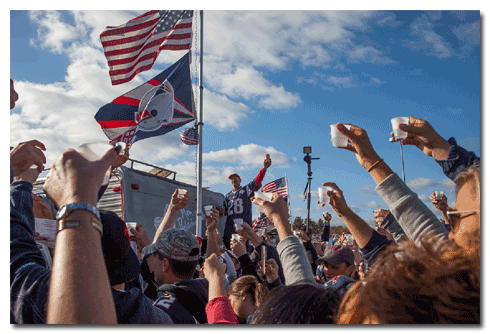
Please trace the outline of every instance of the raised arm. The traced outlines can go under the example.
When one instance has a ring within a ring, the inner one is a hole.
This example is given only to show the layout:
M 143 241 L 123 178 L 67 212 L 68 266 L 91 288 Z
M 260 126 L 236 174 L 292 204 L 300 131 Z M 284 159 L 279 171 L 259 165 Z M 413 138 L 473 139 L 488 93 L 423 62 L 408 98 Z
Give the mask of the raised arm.
M 372 146 L 365 130 L 352 125 L 349 131 L 346 127 L 339 123 L 336 128 L 348 138 L 350 145 L 342 148 L 353 152 L 361 166 L 367 170 L 377 185 L 376 190 L 388 206 L 389 210 L 403 229 L 409 239 L 419 244 L 422 237 L 431 234 L 442 239 L 447 239 L 448 232 L 429 208 L 427 208 L 414 192 L 409 189 L 406 185 L 377 154 Z
M 207 229 L 207 235 L 208 239 L 207 241 L 206 258 L 210 258 L 212 254 L 220 255 L 218 241 L 218 237 L 216 228 L 217 228 L 219 217 L 219 213 L 213 204 L 210 216 L 206 216 L 205 221 Z
M 316 283 L 309 263 L 307 257 L 305 249 L 298 239 L 294 236 L 289 224 L 289 215 L 287 205 L 283 198 L 276 193 L 273 193 L 271 201 L 267 201 L 257 198 L 253 198 L 253 203 L 259 205 L 263 208 L 266 215 L 273 223 L 278 233 L 280 241 L 277 248 L 284 271 L 285 281 L 285 285 L 304 284 L 309 284 L 316 285 Z
M 173 194 L 167 211 L 154 236 L 153 243 L 155 243 L 158 237 L 162 232 L 166 230 L 174 227 L 177 216 L 180 210 L 184 208 L 187 204 L 190 198 L 187 192 L 182 198 L 178 198 L 178 189 L 176 189 Z
M 82 157 L 79 153 L 73 150 L 65 151 L 62 155 L 53 165 L 44 185 L 44 191 L 57 207 L 61 208 L 59 214 L 64 212 L 65 205 L 75 204 L 75 210 L 67 210 L 65 215 L 59 218 L 59 226 L 65 226 L 57 233 L 56 244 L 56 255 L 54 259 L 48 300 L 47 323 L 58 324 L 86 324 L 90 323 L 109 324 L 117 324 L 115 308 L 108 276 L 102 251 L 101 236 L 103 232 L 98 213 L 94 208 L 97 203 L 97 192 L 100 187 L 105 172 L 117 156 L 118 148 L 114 148 L 109 151 L 98 161 L 91 162 Z

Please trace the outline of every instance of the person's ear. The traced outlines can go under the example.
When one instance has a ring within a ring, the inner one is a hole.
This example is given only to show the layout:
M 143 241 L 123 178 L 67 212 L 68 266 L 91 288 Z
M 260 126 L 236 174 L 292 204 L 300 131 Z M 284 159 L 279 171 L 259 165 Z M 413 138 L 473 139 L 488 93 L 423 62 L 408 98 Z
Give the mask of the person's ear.
M 162 271 L 165 272 L 169 270 L 170 269 L 170 265 L 168 259 L 166 258 L 165 257 L 162 261 Z

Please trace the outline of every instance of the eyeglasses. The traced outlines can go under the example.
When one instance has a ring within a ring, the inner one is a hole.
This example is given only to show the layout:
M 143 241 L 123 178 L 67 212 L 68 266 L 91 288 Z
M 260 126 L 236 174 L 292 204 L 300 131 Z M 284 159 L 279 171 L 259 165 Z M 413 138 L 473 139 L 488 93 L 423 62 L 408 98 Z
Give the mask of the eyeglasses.
M 446 213 L 448 216 L 449 223 L 451 230 L 451 231 L 455 231 L 459 226 L 461 218 L 461 214 L 464 213 L 475 213 L 479 211 L 480 210 L 473 210 L 453 211 L 447 211 Z

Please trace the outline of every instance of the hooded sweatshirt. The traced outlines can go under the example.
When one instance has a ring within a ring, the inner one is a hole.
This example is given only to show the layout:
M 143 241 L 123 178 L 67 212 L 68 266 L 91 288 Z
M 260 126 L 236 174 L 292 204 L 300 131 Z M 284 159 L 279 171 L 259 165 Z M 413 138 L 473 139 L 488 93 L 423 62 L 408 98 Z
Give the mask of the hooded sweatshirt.
M 184 280 L 171 284 L 163 284 L 158 288 L 157 299 L 154 305 L 164 310 L 176 324 L 195 324 L 196 322 L 202 324 L 207 323 L 206 306 L 208 299 L 208 283 L 206 279 L 192 279 L 190 280 Z

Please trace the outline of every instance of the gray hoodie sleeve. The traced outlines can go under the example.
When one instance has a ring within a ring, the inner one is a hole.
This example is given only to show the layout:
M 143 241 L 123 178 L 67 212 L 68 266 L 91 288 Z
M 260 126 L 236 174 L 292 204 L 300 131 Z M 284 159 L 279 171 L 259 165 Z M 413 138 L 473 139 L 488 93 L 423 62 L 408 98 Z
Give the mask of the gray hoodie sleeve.
M 298 238 L 294 236 L 290 236 L 281 241 L 277 246 L 277 250 L 283 267 L 285 279 L 285 285 L 308 284 L 317 285 L 312 272 L 310 262 L 309 264 L 304 246 L 300 242 Z
M 403 181 L 394 173 L 381 182 L 375 189 L 388 206 L 389 210 L 393 215 L 406 234 L 408 238 L 418 245 L 420 245 L 421 238 L 426 235 L 432 234 L 441 239 L 447 239 L 448 231 L 433 213 Z

